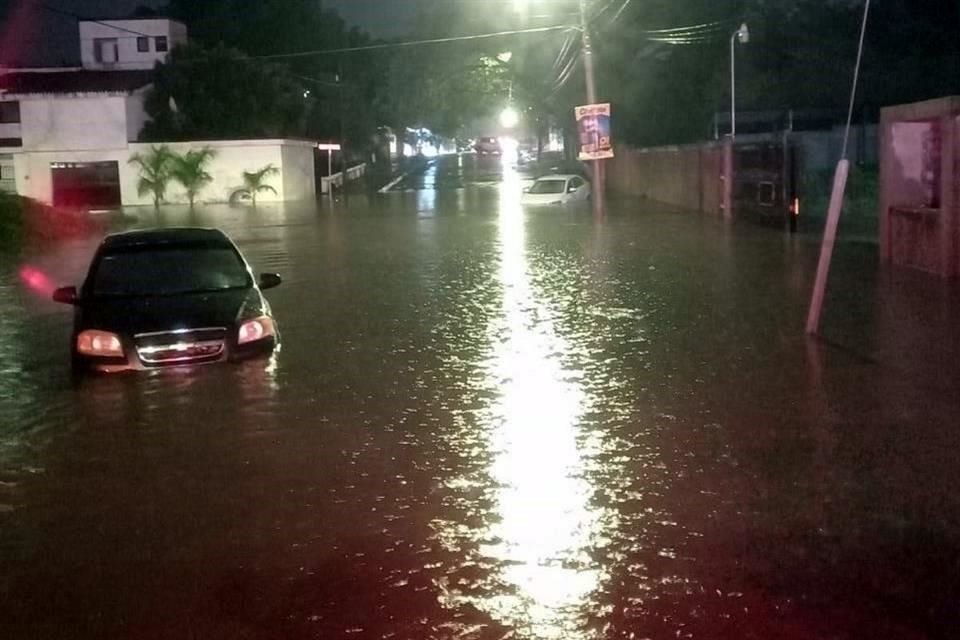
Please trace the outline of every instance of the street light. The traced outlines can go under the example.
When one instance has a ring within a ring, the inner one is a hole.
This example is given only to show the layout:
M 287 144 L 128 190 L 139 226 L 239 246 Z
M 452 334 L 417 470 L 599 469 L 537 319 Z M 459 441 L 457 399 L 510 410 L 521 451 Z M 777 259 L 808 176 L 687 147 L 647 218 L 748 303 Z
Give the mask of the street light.
M 507 106 L 500 114 L 500 124 L 507 129 L 513 129 L 518 125 L 520 116 L 516 109 L 511 106 Z
M 733 33 L 730 39 L 731 77 L 731 138 L 735 138 L 736 132 L 736 116 L 735 112 L 736 106 L 735 93 L 736 89 L 735 80 L 735 45 L 738 40 L 742 44 L 747 44 L 749 41 L 749 31 L 746 23 L 742 23 L 738 30 Z

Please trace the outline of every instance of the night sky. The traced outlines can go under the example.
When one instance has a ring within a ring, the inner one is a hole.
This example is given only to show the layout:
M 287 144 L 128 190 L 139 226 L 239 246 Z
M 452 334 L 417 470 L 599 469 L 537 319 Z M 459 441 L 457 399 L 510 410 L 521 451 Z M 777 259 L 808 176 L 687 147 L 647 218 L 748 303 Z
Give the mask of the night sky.
M 76 21 L 69 16 L 48 11 L 35 4 L 11 0 L 0 0 L 0 15 L 5 18 L 0 35 L 0 63 L 10 66 L 54 66 L 79 64 L 78 43 Z M 417 7 L 431 0 L 323 0 L 324 7 L 337 9 L 349 24 L 358 26 L 378 37 L 389 38 L 408 34 L 412 29 Z M 118 18 L 129 17 L 137 7 L 144 6 L 160 9 L 166 4 L 166 0 L 44 0 L 45 4 L 68 13 L 95 18 Z M 18 13 L 21 17 L 16 21 L 5 19 Z M 20 8 L 11 11 L 11 6 Z
M 4 18 L 0 39 L 0 63 L 12 66 L 55 66 L 79 64 L 79 45 L 76 19 L 64 14 L 74 14 L 85 17 L 102 18 L 129 17 L 139 6 L 160 7 L 165 4 L 165 0 L 43 0 L 45 4 L 64 13 L 49 11 L 36 4 L 19 0 L 0 0 L 0 13 Z
M 423 4 L 423 0 L 324 0 L 324 6 L 336 9 L 349 24 L 356 25 L 378 37 L 386 38 L 408 34 L 412 28 L 417 6 Z

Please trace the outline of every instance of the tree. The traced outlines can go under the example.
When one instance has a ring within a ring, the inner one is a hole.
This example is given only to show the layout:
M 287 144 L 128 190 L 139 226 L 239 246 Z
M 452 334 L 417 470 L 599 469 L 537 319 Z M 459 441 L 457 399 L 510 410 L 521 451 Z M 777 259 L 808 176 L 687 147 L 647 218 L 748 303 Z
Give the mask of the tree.
M 312 105 L 303 88 L 284 70 L 250 58 L 238 51 L 220 46 L 210 50 L 191 44 L 173 49 L 166 63 L 157 63 L 153 87 L 146 96 L 145 108 L 150 118 L 140 135 L 143 140 L 183 140 L 278 137 L 300 137 L 304 135 L 306 119 Z
M 190 208 L 193 208 L 196 195 L 208 184 L 212 181 L 212 176 L 206 171 L 205 166 L 215 157 L 216 152 L 208 147 L 196 150 L 190 150 L 184 155 L 173 155 L 171 159 L 170 175 L 183 186 L 187 194 Z
M 275 175 L 279 175 L 279 169 L 272 164 L 269 164 L 256 171 L 250 172 L 243 172 L 243 177 L 244 187 L 234 192 L 232 199 L 247 197 L 251 200 L 252 206 L 256 207 L 258 193 L 270 191 L 268 192 L 277 193 L 274 187 L 265 183 L 266 178 Z
M 149 193 L 153 195 L 155 209 L 159 207 L 160 203 L 164 200 L 166 189 L 171 178 L 172 161 L 174 154 L 166 144 L 158 146 L 152 146 L 149 152 L 145 154 L 137 153 L 130 158 L 129 163 L 138 166 L 140 175 L 137 187 L 139 196 L 143 196 Z

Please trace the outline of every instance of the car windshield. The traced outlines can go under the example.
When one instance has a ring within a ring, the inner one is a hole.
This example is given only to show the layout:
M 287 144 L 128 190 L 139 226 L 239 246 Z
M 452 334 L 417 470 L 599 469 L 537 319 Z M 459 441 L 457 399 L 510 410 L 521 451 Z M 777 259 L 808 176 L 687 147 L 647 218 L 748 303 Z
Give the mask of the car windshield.
M 529 192 L 533 194 L 557 194 L 565 192 L 564 191 L 566 180 L 552 179 L 550 180 L 538 180 L 531 187 Z
M 217 291 L 251 286 L 249 273 L 236 251 L 228 247 L 194 246 L 177 245 L 168 247 L 140 248 L 109 253 L 101 257 L 92 278 L 92 295 L 97 296 L 145 296 Z

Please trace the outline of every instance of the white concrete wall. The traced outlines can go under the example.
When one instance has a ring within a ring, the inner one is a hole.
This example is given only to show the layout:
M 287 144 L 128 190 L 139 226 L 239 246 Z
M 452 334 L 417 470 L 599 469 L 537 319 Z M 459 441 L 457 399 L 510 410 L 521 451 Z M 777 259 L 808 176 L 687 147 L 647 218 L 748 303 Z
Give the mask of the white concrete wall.
M 129 153 L 125 145 L 114 149 L 81 150 L 73 151 L 40 151 L 16 153 L 14 157 L 17 191 L 21 195 L 32 198 L 46 204 L 52 204 L 53 194 L 51 163 L 62 162 L 95 162 L 114 161 L 118 163 L 121 183 L 124 183 L 125 173 L 130 174 L 127 164 Z
M 207 169 L 214 180 L 197 195 L 197 204 L 229 201 L 232 194 L 243 185 L 243 171 L 257 171 L 269 163 L 280 169 L 280 174 L 269 177 L 266 182 L 277 190 L 275 194 L 268 191 L 258 194 L 258 202 L 264 203 L 313 198 L 314 194 L 314 181 L 312 159 L 312 142 L 275 139 L 178 143 L 167 145 L 180 155 L 191 149 L 208 146 L 217 152 Z M 154 204 L 150 193 L 141 196 L 137 191 L 139 176 L 137 167 L 128 162 L 134 153 L 148 153 L 154 145 L 147 143 L 135 143 L 110 149 L 25 151 L 14 155 L 17 193 L 51 205 L 53 198 L 51 163 L 116 161 L 118 165 L 122 204 L 134 206 Z M 187 203 L 185 189 L 172 180 L 165 195 L 167 203 Z
M 127 138 L 128 142 L 136 142 L 143 127 L 149 118 L 148 117 L 145 108 L 145 98 L 149 87 L 146 87 L 126 97 L 126 116 Z
M 140 19 L 136 20 L 113 20 L 101 22 L 79 21 L 79 27 L 82 67 L 90 69 L 152 69 L 156 62 L 166 60 L 169 52 L 178 44 L 184 44 L 187 40 L 187 30 L 183 24 L 167 19 Z M 95 48 L 95 40 L 100 38 L 117 39 L 117 63 L 105 64 L 96 61 Z M 140 52 L 137 48 L 138 34 L 143 34 L 149 38 L 149 52 Z M 156 52 L 156 39 L 159 35 L 167 38 L 168 48 L 167 52 Z
M 23 147 L 24 151 L 113 149 L 125 147 L 128 140 L 128 115 L 127 96 L 120 94 L 103 94 L 99 95 L 35 95 L 20 96 Z
M 208 202 L 227 202 L 235 191 L 243 186 L 243 172 L 257 170 L 268 164 L 282 168 L 282 155 L 280 141 L 276 140 L 260 141 L 221 141 L 177 143 L 167 145 L 176 153 L 183 154 L 192 149 L 207 146 L 215 150 L 216 156 L 206 168 L 214 180 L 197 195 L 197 203 Z M 121 168 L 121 188 L 123 203 L 127 205 L 152 205 L 152 195 L 138 196 L 136 186 L 139 178 L 135 167 L 129 166 L 129 175 L 125 176 Z M 266 192 L 258 194 L 258 202 L 282 201 L 284 197 L 282 173 L 267 179 L 267 183 L 276 188 L 277 194 Z M 168 186 L 166 201 L 172 203 L 186 203 L 187 199 L 183 188 L 175 181 Z M 136 153 L 149 153 L 154 144 L 144 143 L 129 144 L 129 157 Z
M 258 203 L 276 202 L 314 198 L 315 184 L 312 153 L 313 143 L 303 141 L 272 139 L 177 143 L 168 145 L 177 153 L 182 154 L 189 150 L 207 146 L 215 150 L 216 155 L 207 168 L 214 180 L 197 196 L 197 203 L 210 202 L 228 202 L 232 194 L 243 186 L 243 172 L 258 170 L 271 163 L 280 170 L 279 174 L 267 178 L 266 182 L 276 190 L 277 194 L 267 191 L 257 194 Z M 135 167 L 127 167 L 133 174 L 126 177 L 121 167 L 121 188 L 124 205 L 152 205 L 152 196 L 140 197 L 136 192 L 137 177 Z M 167 201 L 171 203 L 187 203 L 186 194 L 181 185 L 172 182 L 167 191 Z M 130 144 L 130 155 L 138 152 L 147 153 L 153 145 L 145 143 Z
M 316 192 L 314 158 L 314 143 L 295 141 L 285 141 L 281 149 L 282 153 L 282 176 L 285 200 L 307 200 L 315 197 Z

